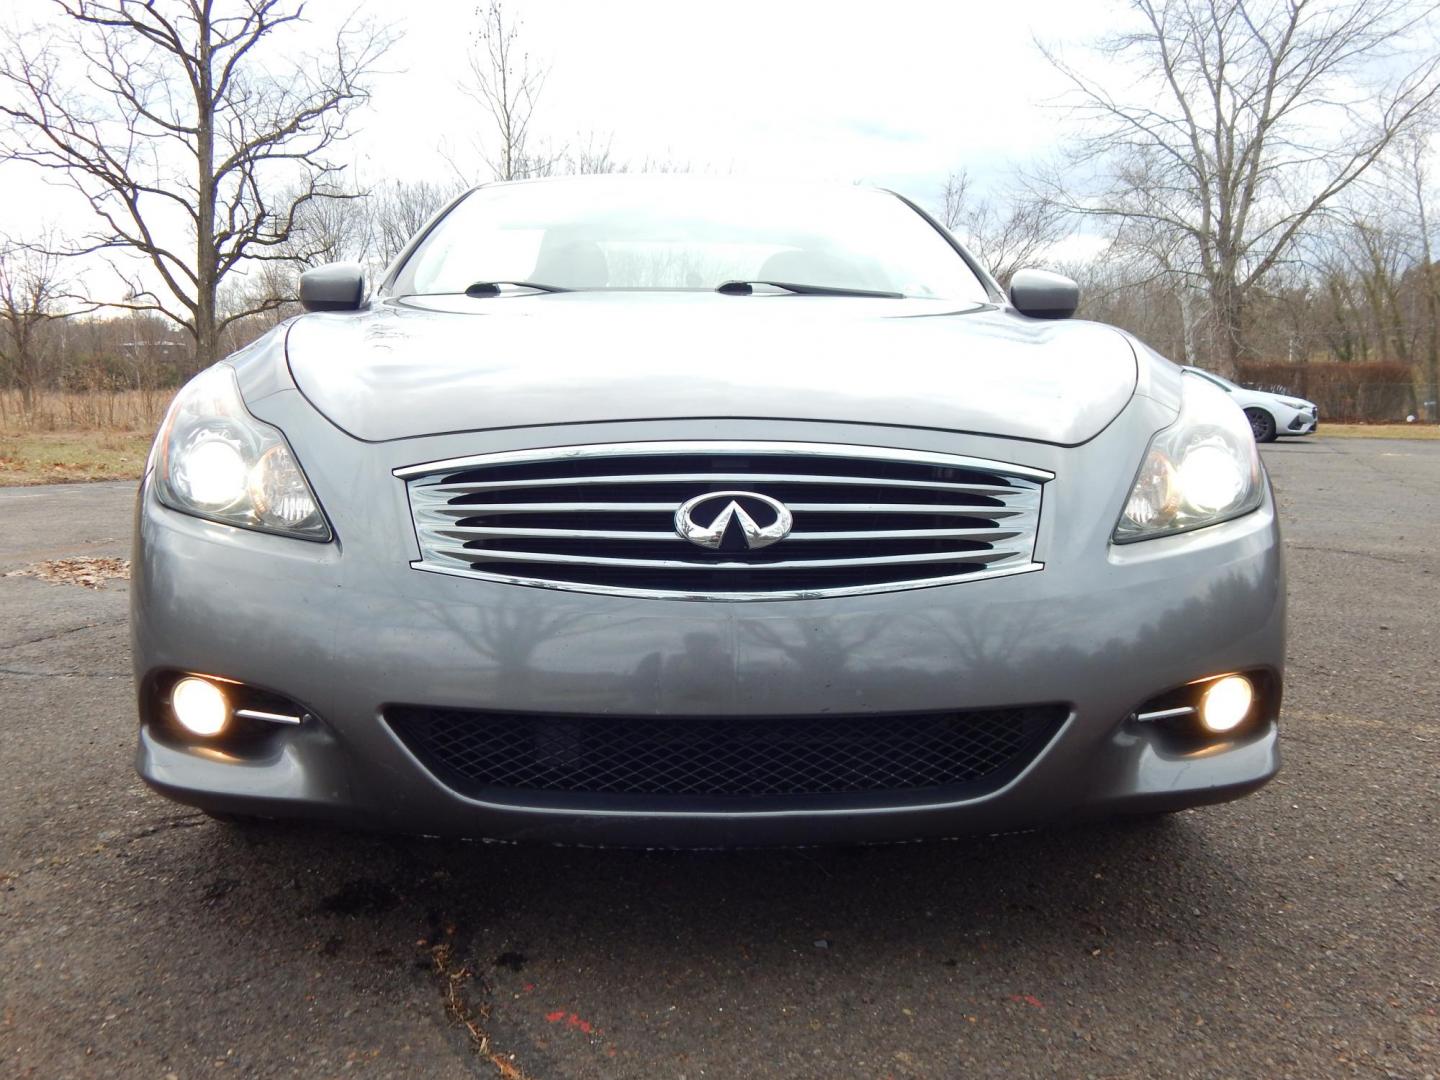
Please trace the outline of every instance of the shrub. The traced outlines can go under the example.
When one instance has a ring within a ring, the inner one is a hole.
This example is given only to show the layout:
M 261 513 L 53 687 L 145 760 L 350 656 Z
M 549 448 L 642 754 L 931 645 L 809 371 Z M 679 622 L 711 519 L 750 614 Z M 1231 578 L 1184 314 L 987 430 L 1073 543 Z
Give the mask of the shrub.
M 1372 422 L 1399 421 L 1416 412 L 1416 399 L 1411 366 L 1396 362 L 1287 364 L 1283 363 L 1243 362 L 1237 366 L 1237 381 L 1248 387 L 1308 399 L 1318 404 L 1322 420 L 1341 422 Z

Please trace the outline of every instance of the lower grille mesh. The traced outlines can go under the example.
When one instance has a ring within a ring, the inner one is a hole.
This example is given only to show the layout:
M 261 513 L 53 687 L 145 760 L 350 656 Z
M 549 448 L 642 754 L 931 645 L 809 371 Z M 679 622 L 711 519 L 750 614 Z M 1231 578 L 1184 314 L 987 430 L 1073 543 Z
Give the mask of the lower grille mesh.
M 977 795 L 1006 781 L 1032 759 L 1056 731 L 1068 711 L 1059 705 L 956 713 L 847 716 L 690 718 L 554 716 L 392 706 L 385 719 L 415 755 L 446 784 L 469 796 L 502 790 L 587 795 L 674 797 L 782 797 L 972 788 Z

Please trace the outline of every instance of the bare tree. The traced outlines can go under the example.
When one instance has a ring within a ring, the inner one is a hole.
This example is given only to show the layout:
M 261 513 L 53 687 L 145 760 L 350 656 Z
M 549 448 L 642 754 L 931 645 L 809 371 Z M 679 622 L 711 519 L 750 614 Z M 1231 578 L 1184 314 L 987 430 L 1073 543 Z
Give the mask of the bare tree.
M 1131 278 L 1146 283 L 1157 295 L 1167 299 L 1176 319 L 1179 333 L 1179 355 L 1185 365 L 1198 362 L 1203 338 L 1203 328 L 1210 310 L 1208 295 L 1199 285 L 1194 249 L 1182 237 L 1143 218 L 1121 222 L 1112 239 L 1110 258 L 1118 257 L 1129 270 Z
M 606 137 L 603 144 L 595 133 L 591 132 L 587 135 L 583 145 L 578 142 L 567 148 L 564 155 L 563 170 L 566 174 L 583 175 L 623 173 L 631 171 L 628 163 L 615 157 L 612 149 L 613 137 Z
M 229 323 L 255 313 L 254 307 L 221 313 L 218 294 L 226 277 L 245 262 L 280 258 L 309 204 L 336 195 L 339 167 L 327 159 L 353 109 L 368 100 L 367 78 L 391 41 L 386 32 L 350 23 L 338 33 L 326 57 L 281 61 L 274 47 L 301 18 L 304 4 L 265 0 L 55 0 L 55 24 L 38 32 L 8 35 L 0 67 L 0 113 L 9 118 L 10 128 L 2 136 L 5 155 L 59 174 L 90 203 L 97 225 L 67 254 L 122 252 L 143 257 L 144 275 L 124 274 L 130 293 L 118 306 L 161 313 L 184 327 L 193 338 L 196 365 L 214 361 L 222 333 Z
M 961 226 L 970 196 L 970 180 L 967 170 L 950 171 L 943 183 L 940 198 L 939 212 L 942 224 L 948 229 L 955 231 Z
M 459 195 L 463 188 L 458 184 L 447 184 L 421 180 L 383 183 L 372 189 L 366 199 L 369 251 L 380 264 L 387 264 L 395 258 L 408 242 L 434 214 Z
M 1373 322 L 1375 339 L 1380 347 L 1380 358 L 1410 364 L 1413 357 L 1412 326 L 1406 318 L 1404 307 L 1404 274 L 1411 261 L 1412 234 L 1400 223 L 1379 214 L 1367 217 L 1357 213 L 1348 218 L 1347 223 L 1352 236 L 1346 248 L 1356 278 L 1361 285 Z
M 942 186 L 940 210 L 942 223 L 958 235 L 1003 285 L 1007 285 L 1014 273 L 1043 259 L 1048 250 L 1067 235 L 1066 214 L 1055 202 L 1020 192 L 999 200 L 974 194 L 968 173 L 964 170 L 950 172 Z
M 1124 221 L 1142 221 L 1186 244 L 1220 334 L 1223 359 L 1232 366 L 1245 353 L 1246 309 L 1261 282 L 1290 252 L 1305 224 L 1368 171 L 1391 144 L 1421 121 L 1436 101 L 1440 57 L 1431 52 L 1404 63 L 1409 38 L 1432 12 L 1432 4 L 1398 0 L 1130 0 L 1139 28 L 1110 36 L 1099 43 L 1106 75 L 1082 73 L 1048 48 L 1045 54 L 1072 83 L 1074 107 L 1090 130 L 1065 168 L 1044 178 L 1049 196 L 1070 211 Z M 1087 191 L 1076 191 L 1071 177 L 1098 174 L 1102 181 Z
M 1421 293 L 1426 325 L 1426 366 L 1428 378 L 1428 402 L 1431 420 L 1440 420 L 1440 269 L 1434 261 L 1430 232 L 1431 226 L 1429 179 L 1426 164 L 1430 143 L 1427 134 L 1415 133 L 1402 148 L 1402 157 L 1416 211 L 1420 250 Z
M 1332 357 L 1342 362 L 1363 362 L 1370 359 L 1372 315 L 1368 297 L 1373 294 L 1356 271 L 1357 266 L 1364 266 L 1365 259 L 1350 247 L 1356 237 L 1344 215 L 1337 212 L 1329 214 L 1308 231 L 1300 247 L 1300 256 L 1311 285 L 1304 312 L 1311 338 Z M 1357 208 L 1351 213 L 1363 223 L 1364 217 Z
M 306 267 L 345 260 L 364 261 L 369 254 L 371 238 L 362 195 L 337 192 L 320 193 L 315 197 L 300 201 L 300 192 L 291 192 L 288 197 L 299 203 L 289 243 L 284 246 L 295 264 Z
M 476 10 L 481 23 L 469 62 L 473 84 L 463 88 L 491 116 L 498 145 L 484 157 L 496 180 L 510 180 L 550 174 L 563 154 L 532 146 L 530 124 L 548 73 L 544 67 L 536 65 L 519 44 L 519 21 L 508 22 L 500 0 L 490 0 L 489 6 Z
M 299 272 L 327 262 L 356 261 L 367 265 L 371 274 L 377 276 L 434 214 L 462 192 L 460 185 L 431 182 L 397 180 L 375 184 L 362 194 L 335 195 L 308 200 L 297 212 L 289 237 L 275 248 L 274 257 L 251 266 L 220 292 L 219 308 L 227 323 L 222 345 L 226 350 L 236 348 L 284 319 L 298 313 Z
M 534 116 L 549 70 L 522 48 L 520 20 L 508 18 L 502 0 L 490 0 L 486 6 L 475 9 L 480 23 L 469 59 L 471 83 L 461 89 L 487 113 L 493 126 L 494 144 L 479 139 L 479 154 L 496 181 L 567 175 L 632 172 L 631 164 L 614 156 L 611 136 L 601 138 L 596 132 L 578 133 L 573 142 L 555 142 L 531 131 Z M 689 171 L 665 161 L 648 162 L 637 171 Z M 470 180 L 470 172 L 448 154 L 445 158 L 461 182 Z
M 41 331 L 47 324 L 88 309 L 67 305 L 74 297 L 61 274 L 58 256 L 47 250 L 48 243 L 30 244 L 4 240 L 0 242 L 0 360 L 7 381 L 20 390 L 23 411 L 27 416 L 34 410 L 35 396 L 42 383 Z

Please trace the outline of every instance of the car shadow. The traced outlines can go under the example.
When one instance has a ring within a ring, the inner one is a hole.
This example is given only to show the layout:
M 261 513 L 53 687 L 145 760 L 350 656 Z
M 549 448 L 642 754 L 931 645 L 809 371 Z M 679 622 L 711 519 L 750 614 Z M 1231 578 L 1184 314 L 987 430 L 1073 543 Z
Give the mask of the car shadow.
M 815 1075 L 808 1054 L 862 1054 L 872 1040 L 890 1038 L 884 1017 L 928 1016 L 943 1028 L 979 1023 L 1018 1054 L 1049 1053 L 1050 1024 L 1077 1029 L 1176 999 L 1200 1000 L 1233 957 L 1252 955 L 1285 927 L 1255 897 L 1276 895 L 1263 855 L 1264 842 L 1235 807 L 1215 807 L 1170 818 L 891 846 L 704 852 L 548 848 L 371 835 L 311 826 L 235 828 L 195 816 L 149 839 L 129 867 L 162 941 L 203 944 L 203 964 L 192 947 L 148 953 L 148 980 L 171 995 L 217 1003 L 239 1039 L 260 1038 L 268 1023 L 299 1008 L 350 1015 L 403 1016 L 437 1025 L 465 1053 L 499 1045 L 530 1075 L 660 1075 L 673 1053 L 718 1054 L 714 1075 L 737 1075 L 723 1057 L 753 1045 L 801 1056 L 773 1075 Z M 911 1049 L 940 1048 L 934 1033 Z
M 740 939 L 760 949 L 773 942 L 825 949 L 843 943 L 855 953 L 927 950 L 947 942 L 989 940 L 992 955 L 1012 950 L 1097 949 L 1174 934 L 1190 937 L 1207 925 L 1221 938 L 1245 921 L 1237 897 L 1247 892 L 1239 873 L 1213 845 L 1201 817 L 1183 816 L 922 843 L 863 847 L 701 852 L 560 848 L 378 836 L 301 825 L 238 829 L 219 825 L 188 830 L 192 863 L 209 863 L 214 881 L 231 882 L 237 891 L 268 880 L 284 881 L 296 895 L 284 906 L 307 919 L 333 919 L 361 932 L 367 924 L 411 929 L 424 942 L 446 933 L 463 941 L 482 931 L 497 943 L 543 939 L 573 950 L 645 955 L 650 964 L 682 963 L 707 952 L 725 956 Z

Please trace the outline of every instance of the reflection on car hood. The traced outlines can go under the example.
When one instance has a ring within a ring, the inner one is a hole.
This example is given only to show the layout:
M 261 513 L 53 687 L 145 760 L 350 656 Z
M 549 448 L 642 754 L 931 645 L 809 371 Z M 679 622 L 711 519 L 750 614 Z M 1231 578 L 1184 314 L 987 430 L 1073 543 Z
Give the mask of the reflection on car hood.
M 1124 408 L 1136 386 L 1136 357 L 1121 333 L 1093 322 L 1030 320 L 990 306 L 955 312 L 954 305 L 927 301 L 666 293 L 591 292 L 489 298 L 441 297 L 379 302 L 363 313 L 305 315 L 288 330 L 287 355 L 296 383 L 311 403 L 337 426 L 361 439 L 378 441 L 457 431 L 564 423 L 703 417 L 783 418 L 927 427 L 1074 445 L 1095 436 Z
M 1236 392 L 1237 398 L 1242 396 L 1246 399 L 1251 399 L 1257 402 L 1276 403 L 1292 408 L 1306 408 L 1313 407 L 1313 403 L 1297 395 L 1247 389 L 1243 389 Z

